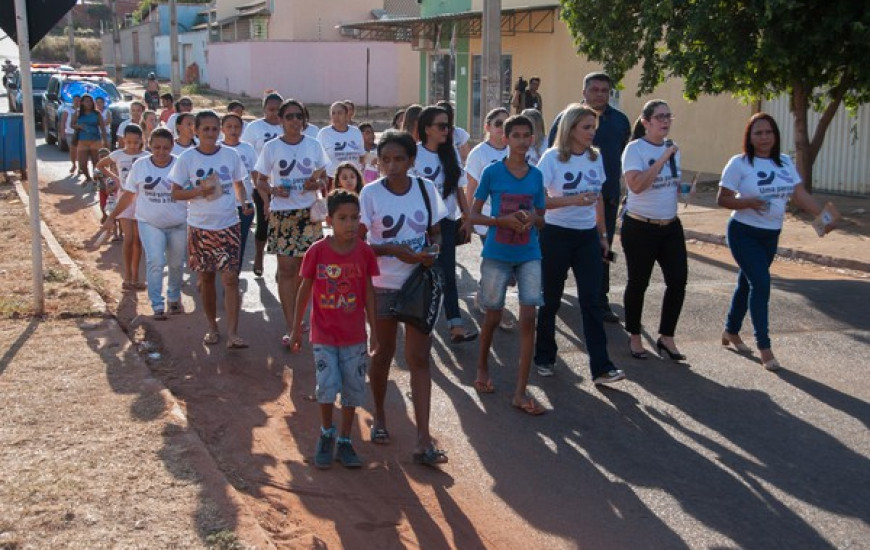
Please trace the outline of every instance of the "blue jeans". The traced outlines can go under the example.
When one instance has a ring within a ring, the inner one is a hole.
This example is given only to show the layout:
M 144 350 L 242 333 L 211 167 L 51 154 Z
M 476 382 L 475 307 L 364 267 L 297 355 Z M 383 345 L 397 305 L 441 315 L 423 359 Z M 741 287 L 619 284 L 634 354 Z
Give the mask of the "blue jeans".
M 243 215 L 241 207 L 237 207 L 241 228 L 240 226 L 241 233 L 239 261 L 239 271 L 240 273 L 244 262 L 244 256 L 246 243 L 255 214 L 253 212 L 249 215 Z
M 780 230 L 774 230 L 758 228 L 731 219 L 727 230 L 728 244 L 732 254 L 739 267 L 737 286 L 733 295 L 724 330 L 732 334 L 738 334 L 748 309 L 753 325 L 756 342 L 759 349 L 770 349 L 771 345 L 769 335 L 768 312 L 771 279 L 769 268 L 774 258 L 777 249 Z
M 457 225 L 461 222 L 444 218 L 439 223 L 441 234 L 441 247 L 437 262 L 441 266 L 444 276 L 444 298 L 443 305 L 448 327 L 462 325 L 458 296 L 456 273 L 456 243 L 455 236 Z
M 160 228 L 139 220 L 138 223 L 140 239 L 146 256 L 146 277 L 148 298 L 154 311 L 165 311 L 164 300 L 162 293 L 163 283 L 163 268 L 168 265 L 168 274 L 167 297 L 170 302 L 180 302 L 184 262 L 187 254 L 187 225 L 183 223 L 169 228 Z
M 603 267 L 602 250 L 597 229 L 579 230 L 546 224 L 541 233 L 543 295 L 544 303 L 538 313 L 534 362 L 538 365 L 555 364 L 558 349 L 555 337 L 556 316 L 559 309 L 569 268 L 573 272 L 577 285 L 578 299 L 581 310 L 585 343 L 589 356 L 590 368 L 593 378 L 615 368 L 608 355 L 606 334 L 603 324 L 603 311 L 599 303 Z

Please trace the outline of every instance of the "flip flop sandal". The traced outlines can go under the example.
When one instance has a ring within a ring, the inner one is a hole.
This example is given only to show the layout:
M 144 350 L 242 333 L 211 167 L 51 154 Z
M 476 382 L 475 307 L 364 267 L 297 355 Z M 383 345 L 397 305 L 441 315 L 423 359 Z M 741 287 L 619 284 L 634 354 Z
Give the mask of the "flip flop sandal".
M 124 281 L 122 284 L 122 290 L 128 291 L 135 290 L 135 286 L 132 282 Z
M 492 380 L 483 381 L 481 380 L 475 380 L 473 385 L 476 392 L 480 394 L 490 394 L 495 393 L 495 389 Z
M 286 347 L 290 347 L 292 343 L 291 338 L 289 335 L 286 334 L 282 336 L 281 341 L 282 346 Z
M 523 402 L 518 404 L 516 401 L 512 401 L 512 406 L 521 411 L 529 415 L 533 416 L 544 415 L 547 411 L 543 408 L 538 405 L 534 399 L 530 397 Z
M 240 337 L 236 336 L 228 340 L 227 345 L 227 349 L 243 349 L 249 347 L 248 343 Z
M 147 283 L 143 282 L 136 282 L 132 283 L 134 288 L 137 290 L 143 290 L 147 289 Z
M 258 268 L 254 268 L 253 271 L 254 275 L 257 277 L 262 277 L 263 275 L 263 271 L 262 267 Z
M 457 333 L 451 332 L 450 339 L 451 343 L 455 343 L 454 344 L 467 342 L 475 340 L 478 336 L 478 332 L 473 330 L 465 330 L 461 333 Z
M 413 454 L 412 457 L 414 463 L 428 466 L 434 466 L 448 463 L 448 459 L 446 451 L 437 449 L 433 446 L 430 446 L 427 450 Z
M 388 431 L 384 428 L 380 428 L 372 426 L 370 430 L 370 439 L 372 443 L 382 445 L 386 445 L 390 443 L 390 436 Z
M 213 345 L 218 343 L 220 339 L 219 332 L 215 331 L 209 331 L 205 333 L 205 334 L 202 340 L 205 345 Z

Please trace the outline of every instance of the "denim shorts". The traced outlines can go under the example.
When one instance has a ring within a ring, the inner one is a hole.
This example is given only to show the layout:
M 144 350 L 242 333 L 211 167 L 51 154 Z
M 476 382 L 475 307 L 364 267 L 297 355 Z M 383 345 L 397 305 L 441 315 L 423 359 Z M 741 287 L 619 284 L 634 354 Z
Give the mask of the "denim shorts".
M 345 346 L 333 346 L 318 344 L 313 344 L 313 352 L 316 368 L 316 384 L 315 395 L 319 404 L 333 404 L 339 392 L 341 396 L 341 405 L 347 407 L 359 407 L 365 403 L 365 386 L 368 361 L 367 343 Z
M 494 310 L 502 309 L 505 304 L 506 291 L 512 278 L 517 281 L 520 306 L 543 306 L 541 260 L 532 260 L 524 262 L 507 262 L 485 258 L 481 262 L 481 281 L 480 302 L 485 309 Z
M 391 309 L 396 302 L 399 290 L 395 289 L 375 288 L 375 301 L 376 319 L 391 319 L 393 316 Z

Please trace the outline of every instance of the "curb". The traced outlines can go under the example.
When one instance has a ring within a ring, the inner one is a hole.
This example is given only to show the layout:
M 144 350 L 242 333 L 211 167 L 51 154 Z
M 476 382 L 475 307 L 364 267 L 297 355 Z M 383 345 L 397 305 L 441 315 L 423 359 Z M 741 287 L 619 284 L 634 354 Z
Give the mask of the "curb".
M 870 263 L 857 260 L 836 257 L 808 252 L 788 247 L 779 247 L 776 254 L 778 258 L 785 259 L 800 260 L 826 267 L 845 269 L 866 272 L 870 273 Z M 727 246 L 726 237 L 722 235 L 702 232 L 684 228 L 684 232 L 687 239 L 693 239 L 697 241 L 714 244 L 722 246 Z
M 186 410 L 166 386 L 156 377 L 149 375 L 141 379 L 141 392 L 154 392 L 160 394 L 165 406 L 162 422 L 179 426 L 184 430 L 178 439 L 181 445 L 186 448 L 191 463 L 204 480 L 209 480 L 215 491 L 222 491 L 236 508 L 235 527 L 246 527 L 247 532 L 256 531 L 260 534 L 251 549 L 276 549 L 274 545 L 244 501 L 242 496 L 230 482 L 217 465 L 209 450 L 196 431 L 190 427 Z M 90 283 L 82 270 L 61 246 L 44 220 L 40 219 L 42 238 L 59 263 L 69 270 L 72 279 L 88 285 L 87 291 L 95 310 L 102 312 L 112 328 L 116 329 L 129 340 L 129 336 L 113 314 L 111 314 L 106 303 L 98 293 L 91 288 Z M 19 198 L 30 218 L 29 198 L 20 178 L 11 178 Z M 152 371 L 145 360 L 137 357 L 149 374 Z M 137 344 L 130 339 L 131 345 L 135 348 Z

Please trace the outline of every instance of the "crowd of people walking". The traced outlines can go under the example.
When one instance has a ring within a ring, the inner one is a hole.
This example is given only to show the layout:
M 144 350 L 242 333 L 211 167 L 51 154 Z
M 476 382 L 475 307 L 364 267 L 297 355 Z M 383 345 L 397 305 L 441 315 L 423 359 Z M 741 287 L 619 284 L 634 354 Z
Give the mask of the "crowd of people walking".
M 569 271 L 575 279 L 592 382 L 596 385 L 618 384 L 627 375 L 610 358 L 605 323 L 620 321 L 611 304 L 609 267 L 618 226 L 627 273 L 623 303 L 628 352 L 637 361 L 650 357 L 641 337 L 645 295 L 656 263 L 666 282 L 654 351 L 667 360 L 686 361 L 675 340 L 689 276 L 685 238 L 677 210 L 682 180 L 681 149 L 668 137 L 676 118 L 666 101 L 649 101 L 634 123 L 609 103 L 613 82 L 600 71 L 585 77 L 582 102 L 568 105 L 554 120 L 547 136 L 541 111 L 517 104 L 518 115 L 499 107 L 484 115 L 485 138 L 472 149 L 467 131 L 456 126 L 450 103 L 404 108 L 376 142 L 372 124 L 355 122 L 353 102 L 339 100 L 331 105 L 329 125 L 317 129 L 303 103 L 270 90 L 263 99 L 263 118 L 246 122 L 242 103 L 232 101 L 223 117 L 210 110 L 195 111 L 192 99 L 162 95 L 159 115 L 140 103 L 117 132 L 123 146 L 96 162 L 96 170 L 119 185 L 120 195 L 106 214 L 102 230 L 109 232 L 122 223 L 124 291 L 147 290 L 155 321 L 182 313 L 181 289 L 184 266 L 194 273 L 207 325 L 201 342 L 209 346 L 224 342 L 229 350 L 249 347 L 238 324 L 240 310 L 239 277 L 249 234 L 254 227 L 253 275 L 264 276 L 264 253 L 277 256 L 276 281 L 286 329 L 280 344 L 298 353 L 307 334 L 312 346 L 322 419 L 314 465 L 326 469 L 336 460 L 350 468 L 362 466 L 351 441 L 355 409 L 364 404 L 366 377 L 374 400 L 371 443 L 390 443 L 386 412 L 387 385 L 401 324 L 417 432 L 412 460 L 425 466 L 447 463 L 447 453 L 434 445 L 430 432 L 432 311 L 443 308 L 450 343 L 461 345 L 480 340 L 473 388 L 482 395 L 495 392 L 488 361 L 498 331 L 516 331 L 520 345 L 512 405 L 531 416 L 547 412 L 526 390 L 532 369 L 543 378 L 557 375 L 556 321 Z M 744 354 L 752 351 L 740 338 L 743 318 L 750 314 L 762 363 L 769 371 L 779 368 L 768 333 L 769 272 L 788 199 L 815 216 L 822 208 L 804 189 L 793 162 L 780 152 L 780 137 L 774 118 L 760 112 L 748 121 L 742 149 L 724 169 L 717 202 L 734 213 L 728 227 L 729 245 L 740 272 L 721 340 Z M 105 123 L 92 97 L 83 95 L 65 123 L 77 138 L 79 168 L 86 170 L 107 139 Z M 479 334 L 462 315 L 457 284 L 457 248 L 479 238 L 482 243 L 479 283 L 474 303 L 484 314 Z M 518 324 L 505 312 L 507 289 L 515 286 L 519 297 Z M 223 330 L 218 323 L 216 281 L 224 288 Z M 340 394 L 342 413 L 338 429 L 333 424 L 334 403 Z M 144 250 L 146 281 L 138 281 L 140 251 Z M 168 267 L 168 284 L 164 300 L 163 273 Z

